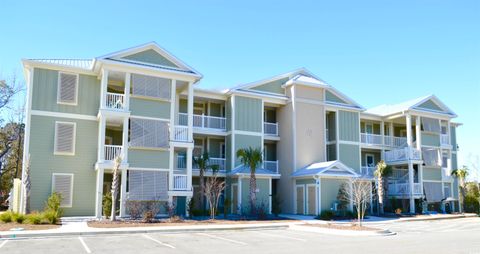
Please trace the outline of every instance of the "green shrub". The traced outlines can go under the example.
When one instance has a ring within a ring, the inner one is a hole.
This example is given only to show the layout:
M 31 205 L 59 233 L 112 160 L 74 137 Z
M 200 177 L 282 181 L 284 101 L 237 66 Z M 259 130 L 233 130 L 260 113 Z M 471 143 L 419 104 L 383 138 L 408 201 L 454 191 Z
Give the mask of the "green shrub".
M 13 221 L 17 223 L 21 224 L 25 221 L 26 217 L 25 215 L 18 213 L 12 213 L 12 221 Z
M 40 224 L 42 222 L 43 216 L 41 213 L 35 211 L 31 213 L 26 215 L 26 222 L 30 224 Z
M 321 212 L 319 216 L 317 216 L 317 219 L 324 220 L 331 220 L 335 217 L 335 213 L 333 211 L 327 210 L 325 210 Z
M 45 207 L 43 214 L 43 218 L 47 220 L 50 224 L 57 224 L 59 219 L 63 214 L 63 210 L 60 206 L 62 198 L 60 194 L 53 192 L 46 202 Z
M 13 218 L 11 217 L 13 217 L 13 213 L 11 211 L 7 211 L 7 212 L 0 214 L 0 221 L 5 222 L 3 223 L 7 223 L 12 222 Z
M 43 219 L 44 219 L 50 224 L 57 224 L 59 221 L 60 217 L 57 212 L 50 210 L 46 211 L 45 210 L 42 214 Z
M 112 204 L 112 197 L 111 192 L 107 192 L 103 197 L 103 203 L 102 201 L 103 211 L 103 215 L 107 218 L 109 218 L 111 214 Z

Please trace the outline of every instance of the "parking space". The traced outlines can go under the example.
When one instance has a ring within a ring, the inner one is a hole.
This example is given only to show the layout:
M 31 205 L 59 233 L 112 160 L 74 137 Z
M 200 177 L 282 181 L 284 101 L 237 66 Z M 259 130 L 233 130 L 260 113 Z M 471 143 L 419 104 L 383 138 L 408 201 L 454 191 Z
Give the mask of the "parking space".
M 229 254 L 246 253 L 312 253 L 320 251 L 336 253 L 401 253 L 410 252 L 417 253 L 421 251 L 425 253 L 468 253 L 467 250 L 480 250 L 480 241 L 478 241 L 480 234 L 480 218 L 460 220 L 409 222 L 390 224 L 378 224 L 377 226 L 388 227 L 394 230 L 398 230 L 398 235 L 390 237 L 362 237 L 338 236 L 300 231 L 290 229 L 243 231 L 223 231 L 195 233 L 159 233 L 116 235 L 103 235 L 74 237 L 0 241 L 0 253 L 60 253 L 64 254 L 117 253 L 167 253 L 192 253 L 225 252 Z

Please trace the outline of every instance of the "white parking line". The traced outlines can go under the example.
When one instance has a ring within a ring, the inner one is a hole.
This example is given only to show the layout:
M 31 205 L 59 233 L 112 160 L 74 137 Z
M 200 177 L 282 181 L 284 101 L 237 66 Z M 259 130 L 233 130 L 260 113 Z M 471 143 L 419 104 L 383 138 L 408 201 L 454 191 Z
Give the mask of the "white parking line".
M 288 239 L 300 241 L 304 242 L 308 241 L 305 239 L 292 237 L 280 235 L 275 234 L 271 234 L 262 232 L 256 232 L 256 234 L 260 234 L 262 235 L 274 237 Z
M 165 243 L 162 242 L 147 235 L 143 234 L 142 236 L 159 244 L 170 248 L 174 249 L 176 248 L 172 245 Z
M 222 237 L 218 236 L 205 233 L 197 233 L 197 235 L 201 235 L 209 237 L 214 238 L 221 240 L 227 241 L 238 244 L 243 245 L 247 245 L 247 243 L 242 242 L 231 239 L 229 239 Z
M 91 251 L 84 241 L 82 237 L 78 237 L 79 241 L 80 241 L 84 248 L 87 253 L 91 253 Z
M 2 248 L 8 241 L 9 240 L 5 240 L 1 243 L 0 244 L 0 248 Z

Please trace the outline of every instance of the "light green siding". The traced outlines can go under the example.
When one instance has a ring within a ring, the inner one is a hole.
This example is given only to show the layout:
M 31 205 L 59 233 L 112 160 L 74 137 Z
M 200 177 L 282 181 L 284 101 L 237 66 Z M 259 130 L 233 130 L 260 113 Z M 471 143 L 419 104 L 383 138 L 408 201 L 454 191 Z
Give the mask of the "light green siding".
M 228 98 L 226 103 L 225 106 L 225 111 L 226 123 L 226 127 L 227 131 L 231 131 L 232 127 L 232 115 L 231 98 L 232 97 Z
M 458 169 L 458 167 L 457 154 L 452 153 L 451 156 L 451 166 L 453 170 L 456 169 Z
M 337 103 L 348 104 L 348 103 L 338 97 L 329 91 L 327 89 L 325 92 L 325 97 L 326 101 Z
M 167 151 L 140 149 L 128 148 L 128 161 L 130 167 L 147 168 L 162 169 L 169 169 L 169 152 Z
M 418 106 L 420 108 L 430 109 L 429 110 L 443 111 L 442 109 L 431 100 L 429 100 Z
M 441 169 L 436 168 L 432 168 L 424 167 L 423 170 L 423 180 L 431 180 L 440 181 L 442 180 Z
M 440 138 L 438 134 L 421 132 L 422 145 L 429 146 L 440 146 Z
M 263 149 L 263 146 L 261 142 L 262 141 L 261 136 L 252 136 L 248 135 L 236 134 L 235 137 L 235 147 L 234 152 L 236 153 L 239 149 L 246 148 L 250 147 Z M 239 159 L 237 157 L 235 165 L 237 166 L 241 164 Z
M 131 97 L 130 102 L 130 107 L 131 115 L 158 118 L 170 119 L 170 107 L 171 103 L 163 101 L 155 100 L 151 100 Z
M 256 132 L 262 132 L 262 121 L 263 115 L 262 100 L 258 99 L 238 96 L 235 96 L 235 129 L 238 130 Z
M 249 89 L 255 90 L 273 93 L 285 95 L 285 91 L 284 88 L 280 87 L 290 78 L 284 78 L 282 79 L 276 80 L 271 82 L 254 87 L 253 87 Z
M 35 68 L 34 70 L 32 94 L 32 109 L 35 110 L 50 111 L 66 113 L 71 113 L 97 116 L 100 102 L 100 82 L 95 76 L 79 75 L 78 86 L 78 92 L 77 105 L 72 105 L 58 104 L 57 99 L 58 79 L 59 71 L 51 70 Z
M 123 57 L 125 59 L 131 60 L 148 63 L 166 66 L 173 67 L 177 67 L 178 69 L 178 66 L 152 49 L 150 49 L 141 52 Z
M 311 184 L 315 184 L 315 180 L 313 178 L 309 178 L 307 179 L 297 179 L 296 181 L 296 185 L 302 185 Z M 305 188 L 306 190 L 306 187 Z
M 30 118 L 32 126 L 30 136 L 31 174 L 31 193 L 30 204 L 31 210 L 43 210 L 44 204 L 51 192 L 52 188 L 52 173 L 70 173 L 74 174 L 73 192 L 73 201 L 72 208 L 65 208 L 65 216 L 90 216 L 94 215 L 95 200 L 95 187 L 96 175 L 94 167 L 97 160 L 97 154 L 98 140 L 97 136 L 98 130 L 98 122 L 94 121 L 47 117 L 34 115 Z M 75 156 L 54 155 L 55 121 L 76 122 L 76 135 Z
M 360 134 L 359 126 L 359 114 L 356 112 L 343 111 L 339 110 L 338 112 L 339 122 L 339 136 L 340 140 L 358 142 L 359 140 L 359 132 Z
M 452 150 L 455 151 L 457 150 L 457 146 L 456 131 L 456 127 L 451 126 L 450 130 L 451 134 L 450 133 L 451 137 L 451 140 Z
M 358 145 L 342 144 L 340 144 L 339 147 L 339 160 L 347 166 L 357 171 L 359 170 L 360 162 L 360 154 L 359 149 L 360 149 Z
M 260 191 L 256 193 L 257 205 L 258 206 L 262 204 L 267 208 L 267 213 L 268 211 L 270 195 L 270 186 L 269 179 L 262 178 L 262 179 L 257 178 L 256 181 L 256 187 Z M 243 178 L 241 182 L 242 186 L 241 185 L 242 191 L 242 210 L 245 211 L 249 211 L 250 203 L 250 179 L 248 178 Z
M 338 179 L 321 179 L 321 210 L 329 210 L 334 207 L 333 206 L 334 203 L 337 202 L 337 198 L 338 192 L 341 186 L 345 181 L 346 180 Z
M 226 157 L 225 164 L 226 162 L 226 170 L 231 170 L 232 157 L 231 153 L 232 143 L 232 135 L 227 135 L 225 139 L 225 143 Z

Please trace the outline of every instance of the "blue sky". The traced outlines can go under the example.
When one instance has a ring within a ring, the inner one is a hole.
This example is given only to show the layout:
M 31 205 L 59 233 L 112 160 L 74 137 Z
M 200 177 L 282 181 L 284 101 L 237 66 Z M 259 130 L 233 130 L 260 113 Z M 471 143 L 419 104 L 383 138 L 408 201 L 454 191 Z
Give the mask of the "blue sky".
M 155 41 L 205 75 L 200 86 L 211 88 L 223 88 L 268 77 L 301 67 L 307 68 L 367 108 L 389 102 L 398 102 L 434 93 L 460 116 L 455 120 L 464 124 L 459 131 L 460 163 L 468 163 L 470 154 L 480 156 L 480 130 L 480 1 L 441 1 L 437 0 L 393 1 L 159 1 L 73 1 L 67 5 L 65 1 L 7 1 L 2 1 L 0 57 L 0 75 L 5 77 L 15 73 L 22 75 L 20 58 L 90 58 L 150 41 Z

